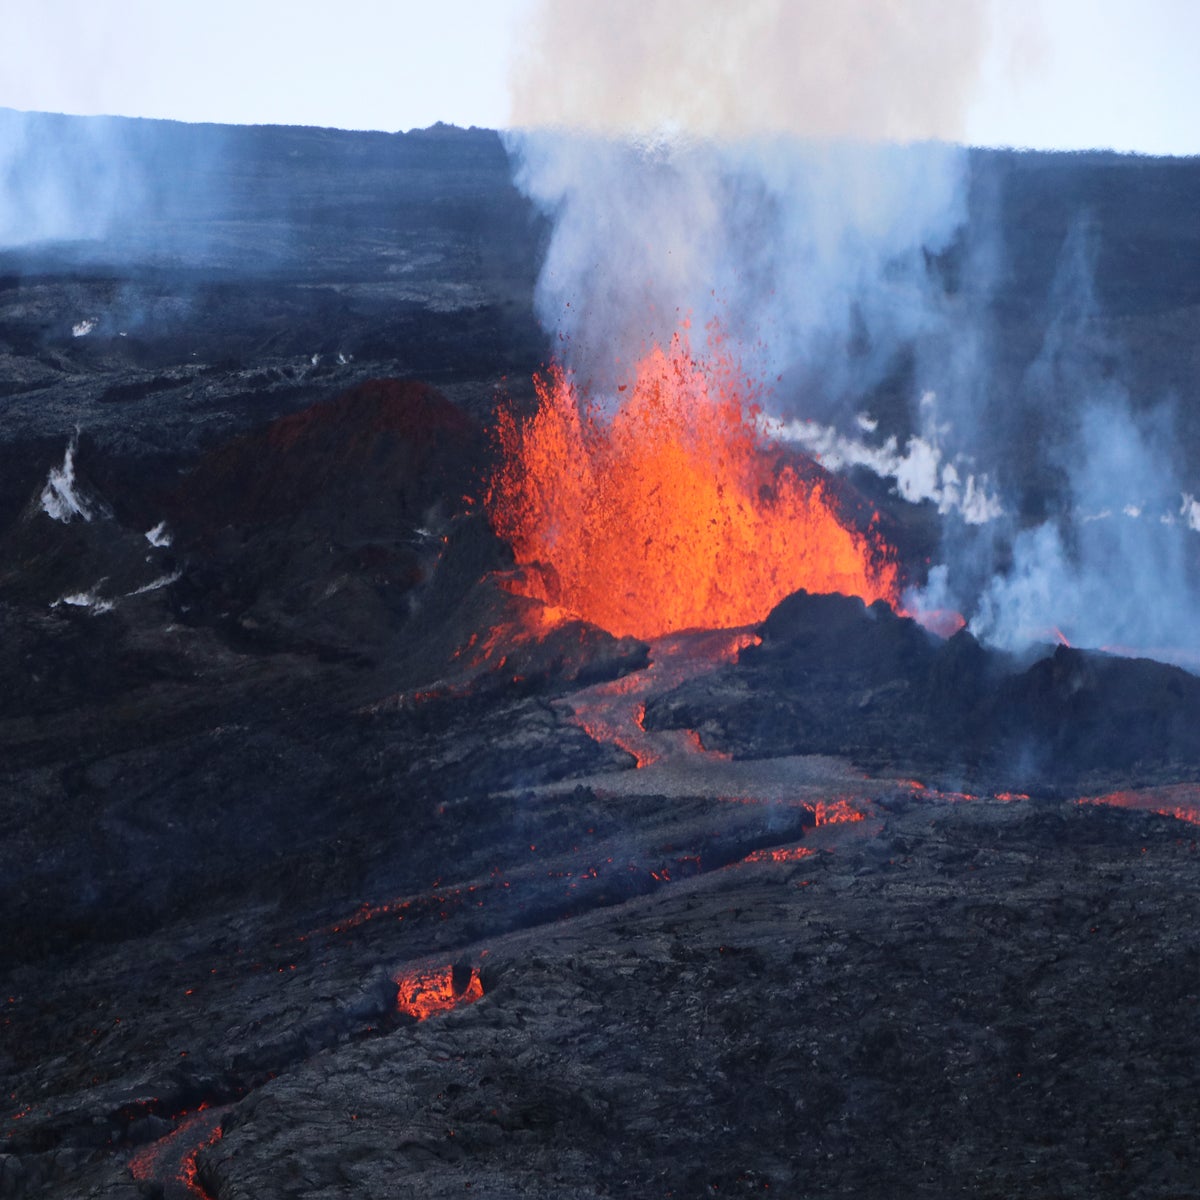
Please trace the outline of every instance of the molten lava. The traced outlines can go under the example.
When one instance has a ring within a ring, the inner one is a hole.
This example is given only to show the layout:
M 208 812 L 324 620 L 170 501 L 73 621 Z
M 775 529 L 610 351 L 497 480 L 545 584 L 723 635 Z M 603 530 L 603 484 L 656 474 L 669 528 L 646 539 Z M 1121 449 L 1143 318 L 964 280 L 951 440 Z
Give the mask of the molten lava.
M 655 347 L 639 365 L 618 409 L 608 417 L 591 401 L 582 408 L 573 380 L 556 366 L 535 382 L 540 407 L 523 423 L 507 412 L 500 415 L 498 430 L 502 459 L 490 486 L 486 504 L 496 531 L 511 543 L 531 582 L 529 593 L 616 634 L 646 639 L 689 628 L 730 628 L 758 622 L 784 597 L 800 588 L 897 602 L 899 582 L 894 556 L 876 531 L 859 533 L 840 522 L 818 469 L 804 477 L 762 438 L 755 425 L 756 408 L 730 357 L 716 345 L 703 365 L 693 361 L 685 340 L 676 334 L 668 350 Z
M 484 995 L 478 968 L 471 967 L 468 978 L 457 979 L 455 968 L 448 966 L 440 969 L 413 970 L 397 978 L 397 1009 L 419 1020 L 448 1011 L 461 1005 L 473 1003 Z
M 647 700 L 651 695 L 665 692 L 734 659 L 742 648 L 762 642 L 760 637 L 744 629 L 682 633 L 652 641 L 648 667 L 575 692 L 563 703 L 572 711 L 569 719 L 596 741 L 612 743 L 633 756 L 639 768 L 662 762 L 666 758 L 699 756 L 727 760 L 730 756 L 705 748 L 697 731 L 670 730 L 647 732 L 644 723 Z
M 1195 825 L 1200 825 L 1200 783 L 1182 783 L 1157 787 L 1119 791 L 1097 796 L 1080 798 L 1077 802 L 1082 805 L 1100 805 L 1153 812 Z
M 160 1194 L 181 1195 L 202 1200 L 210 1200 L 209 1194 L 199 1182 L 197 1158 L 201 1151 L 216 1144 L 223 1135 L 221 1121 L 228 1108 L 207 1109 L 203 1104 L 200 1110 L 190 1116 L 163 1138 L 138 1152 L 129 1162 L 128 1167 L 134 1179 L 140 1182 L 158 1182 Z
M 865 819 L 864 814 L 855 808 L 849 800 L 841 798 L 830 801 L 818 801 L 814 807 L 814 821 L 817 826 L 858 822 Z
M 751 852 L 743 861 L 749 863 L 772 862 L 794 862 L 812 856 L 816 853 L 813 849 L 806 847 L 784 847 L 782 848 L 770 848 Z

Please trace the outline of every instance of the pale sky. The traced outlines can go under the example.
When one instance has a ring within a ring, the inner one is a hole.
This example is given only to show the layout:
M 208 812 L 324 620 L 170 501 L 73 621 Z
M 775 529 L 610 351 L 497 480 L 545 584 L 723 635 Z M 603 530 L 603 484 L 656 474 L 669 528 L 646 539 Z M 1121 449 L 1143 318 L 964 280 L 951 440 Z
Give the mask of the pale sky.
M 391 130 L 428 126 L 436 121 L 502 127 L 509 123 L 509 73 L 539 0 L 287 0 L 0 0 L 0 107 L 86 114 L 99 113 L 235 123 L 280 123 Z M 993 38 L 964 127 L 965 140 L 977 144 L 1059 148 L 1106 147 L 1150 153 L 1200 154 L 1200 0 L 992 0 Z M 679 0 L 681 22 L 686 22 L 687 0 Z M 589 0 L 551 0 L 565 5 Z

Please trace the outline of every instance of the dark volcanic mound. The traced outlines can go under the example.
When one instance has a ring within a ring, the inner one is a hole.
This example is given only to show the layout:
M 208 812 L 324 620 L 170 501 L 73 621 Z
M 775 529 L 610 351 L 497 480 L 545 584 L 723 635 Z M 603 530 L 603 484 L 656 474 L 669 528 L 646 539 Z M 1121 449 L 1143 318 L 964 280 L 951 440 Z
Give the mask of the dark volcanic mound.
M 504 564 L 504 552 L 470 514 L 483 464 L 484 439 L 478 425 L 435 390 L 415 381 L 374 380 L 231 441 L 207 453 L 165 503 L 185 566 L 173 592 L 178 614 L 191 624 L 215 621 L 252 643 L 320 648 L 328 654 L 375 658 L 388 652 L 435 578 L 444 604 L 456 605 L 485 571 Z
M 874 768 L 889 767 L 1003 789 L 1078 789 L 1200 778 L 1200 679 L 1175 666 L 1058 646 L 1031 663 L 984 648 L 965 630 L 944 642 L 880 602 L 868 607 L 859 599 L 798 593 L 783 600 L 761 625 L 762 645 L 744 648 L 736 665 L 686 684 L 646 706 L 646 727 L 700 729 L 706 745 L 742 758 L 766 758 L 792 754 L 843 754 Z
M 358 537 L 422 521 L 432 509 L 462 510 L 476 494 L 484 453 L 482 430 L 461 410 L 423 382 L 392 380 L 368 380 L 338 396 L 272 422 L 263 429 L 237 438 L 206 454 L 172 499 L 173 516 L 189 537 L 196 538 L 227 525 L 242 527 L 298 518 L 301 514 L 331 530 Z

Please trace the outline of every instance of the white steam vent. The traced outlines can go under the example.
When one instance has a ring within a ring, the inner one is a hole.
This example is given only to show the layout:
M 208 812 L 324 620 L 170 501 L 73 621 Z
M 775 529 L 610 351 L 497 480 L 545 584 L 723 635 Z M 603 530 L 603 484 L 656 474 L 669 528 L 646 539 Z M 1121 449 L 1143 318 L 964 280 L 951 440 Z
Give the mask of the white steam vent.
M 95 509 L 77 489 L 74 458 L 78 439 L 72 438 L 66 449 L 62 466 L 50 469 L 47 482 L 41 494 L 41 505 L 46 514 L 56 521 L 68 523 L 78 517 L 90 522 L 97 515 Z
M 70 593 L 65 595 L 50 605 L 51 609 L 63 606 L 89 609 L 95 615 L 110 612 L 115 607 L 113 602 L 102 597 L 99 590 L 106 580 L 102 580 L 93 587 L 90 591 Z
M 146 533 L 145 536 L 150 545 L 156 548 L 168 548 L 172 542 L 172 537 L 167 528 L 165 521 L 161 521 Z
M 179 580 L 182 576 L 182 570 L 178 570 L 159 577 L 125 594 L 127 598 L 146 594 L 169 586 Z
M 827 469 L 836 472 L 855 466 L 866 468 L 878 476 L 894 480 L 899 496 L 910 503 L 932 501 L 943 516 L 954 511 L 969 525 L 981 525 L 995 520 L 1005 513 L 999 498 L 989 490 L 988 476 L 971 473 L 963 455 L 947 460 L 937 437 L 949 428 L 933 423 L 934 396 L 928 392 L 922 399 L 922 416 L 929 415 L 924 436 L 910 436 L 902 452 L 894 435 L 877 445 L 839 433 L 836 429 L 809 421 L 784 422 L 770 418 L 759 418 L 759 428 L 770 438 L 800 445 Z M 855 421 L 866 435 L 877 430 L 878 422 L 866 414 L 859 414 Z

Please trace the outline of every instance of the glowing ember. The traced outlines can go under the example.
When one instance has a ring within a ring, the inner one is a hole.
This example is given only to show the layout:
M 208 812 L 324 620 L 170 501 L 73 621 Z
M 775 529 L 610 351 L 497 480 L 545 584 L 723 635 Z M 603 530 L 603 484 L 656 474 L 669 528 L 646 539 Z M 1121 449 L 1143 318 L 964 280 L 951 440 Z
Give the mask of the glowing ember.
M 156 1182 L 167 1185 L 175 1184 L 172 1194 L 178 1193 L 201 1200 L 208 1200 L 208 1194 L 199 1182 L 197 1157 L 201 1151 L 215 1144 L 222 1136 L 221 1120 L 228 1108 L 208 1109 L 202 1109 L 186 1119 L 168 1135 L 137 1153 L 128 1164 L 130 1172 L 138 1182 Z
M 748 863 L 769 862 L 788 862 L 797 861 L 816 854 L 813 849 L 806 847 L 785 847 L 754 851 L 743 860 Z
M 656 346 L 639 365 L 617 412 L 607 418 L 590 402 L 583 413 L 573 381 L 556 366 L 536 381 L 538 413 L 522 424 L 507 412 L 499 417 L 499 437 L 503 456 L 486 501 L 496 531 L 511 543 L 519 563 L 540 567 L 541 581 L 526 593 L 568 610 L 618 636 L 648 638 L 688 628 L 729 628 L 758 622 L 780 599 L 801 588 L 897 602 L 899 573 L 879 534 L 859 534 L 840 523 L 820 478 L 802 479 L 793 465 L 783 465 L 755 428 L 756 409 L 729 356 L 716 345 L 703 365 L 692 360 L 686 341 L 676 334 L 667 352 Z
M 864 814 L 853 807 L 850 802 L 844 799 L 838 799 L 831 801 L 819 801 L 814 808 L 814 817 L 816 826 L 856 822 L 864 820 Z
M 420 1020 L 476 1001 L 484 995 L 478 968 L 471 967 L 468 977 L 456 980 L 454 967 L 447 967 L 411 971 L 397 978 L 397 1010 Z
M 1153 788 L 1119 791 L 1098 796 L 1081 798 L 1078 803 L 1082 805 L 1102 805 L 1153 812 L 1192 824 L 1200 825 L 1200 784 L 1184 783 Z

